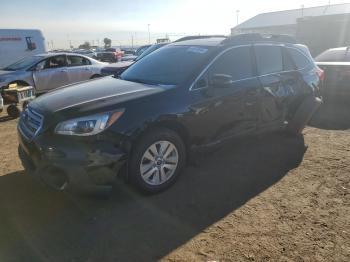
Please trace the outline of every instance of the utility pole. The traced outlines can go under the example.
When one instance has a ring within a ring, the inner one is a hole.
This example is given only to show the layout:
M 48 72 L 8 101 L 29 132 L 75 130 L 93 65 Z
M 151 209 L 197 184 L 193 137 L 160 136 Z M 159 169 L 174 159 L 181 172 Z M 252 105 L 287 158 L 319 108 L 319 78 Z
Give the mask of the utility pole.
M 131 44 L 133 50 L 134 44 L 134 37 L 135 36 L 131 35 Z
M 301 6 L 302 15 L 300 16 L 304 17 L 304 9 L 305 7 L 303 3 Z
M 148 39 L 149 45 L 151 43 L 150 36 L 150 24 L 148 24 Z
M 239 24 L 239 16 L 240 10 L 236 10 L 236 13 L 237 25 Z

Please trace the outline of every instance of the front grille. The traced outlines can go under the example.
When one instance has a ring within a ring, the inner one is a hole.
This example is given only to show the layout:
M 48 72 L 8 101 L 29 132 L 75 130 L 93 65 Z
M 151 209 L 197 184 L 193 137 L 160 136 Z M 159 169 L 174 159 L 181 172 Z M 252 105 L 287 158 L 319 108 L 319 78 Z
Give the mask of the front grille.
M 30 108 L 28 108 L 22 113 L 21 118 L 19 124 L 19 128 L 22 134 L 26 139 L 31 140 L 37 135 L 41 128 L 43 123 L 43 116 L 34 110 Z

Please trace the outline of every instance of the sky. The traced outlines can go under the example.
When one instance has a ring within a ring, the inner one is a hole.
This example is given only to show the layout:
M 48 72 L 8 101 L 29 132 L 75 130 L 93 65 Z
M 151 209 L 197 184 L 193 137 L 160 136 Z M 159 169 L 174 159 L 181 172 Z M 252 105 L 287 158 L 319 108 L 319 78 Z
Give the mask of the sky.
M 328 4 L 329 0 L 296 0 L 292 1 L 272 0 L 246 0 L 242 1 L 224 0 L 108 0 L 3 0 L 0 9 L 0 28 L 30 28 L 41 29 L 47 42 L 55 48 L 67 48 L 71 44 L 75 47 L 87 40 L 93 45 L 102 44 L 103 38 L 107 37 L 112 39 L 112 45 L 131 45 L 133 39 L 134 45 L 148 44 L 148 27 L 150 31 L 151 42 L 158 38 L 168 36 L 172 41 L 185 35 L 202 34 L 229 34 L 231 28 L 237 24 L 237 9 L 240 23 L 260 13 L 300 8 L 303 4 L 305 8 Z M 341 1 L 331 0 L 331 4 L 345 3 L 345 0 Z

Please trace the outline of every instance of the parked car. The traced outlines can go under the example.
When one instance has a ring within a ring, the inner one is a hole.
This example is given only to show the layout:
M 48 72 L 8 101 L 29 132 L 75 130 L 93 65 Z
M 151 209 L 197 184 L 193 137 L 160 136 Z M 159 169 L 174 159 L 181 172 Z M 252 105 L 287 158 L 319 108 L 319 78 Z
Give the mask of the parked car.
M 160 44 L 156 44 L 152 45 L 144 51 L 141 55 L 137 56 L 134 57 L 134 59 L 126 60 L 128 59 L 123 60 L 124 56 L 122 59 L 122 62 L 120 62 L 109 65 L 106 66 L 101 69 L 101 73 L 103 76 L 112 75 L 115 77 L 119 77 L 121 73 L 122 73 L 129 67 L 134 63 L 138 61 L 149 54 L 162 47 L 166 45 L 167 44 L 164 43 Z
M 34 86 L 36 94 L 41 94 L 62 86 L 82 81 L 101 76 L 101 69 L 105 64 L 85 56 L 71 53 L 46 53 L 44 54 L 32 56 L 22 59 L 17 62 L 6 67 L 0 71 L 0 89 L 9 85 L 9 84 L 16 83 L 20 86 Z
M 342 47 L 340 48 L 335 48 L 327 50 L 318 56 L 317 56 L 315 60 L 317 65 L 324 70 L 325 74 L 324 79 L 324 83 L 323 87 L 321 91 L 323 96 L 327 99 L 332 97 L 334 98 L 341 97 L 346 98 L 350 98 L 350 47 Z
M 317 96 L 320 80 L 319 71 L 306 47 L 288 42 L 282 43 L 279 38 L 247 37 L 240 37 L 193 40 L 170 44 L 145 57 L 126 70 L 119 79 L 107 77 L 75 85 L 49 93 L 34 100 L 22 115 L 18 125 L 20 146 L 19 153 L 26 170 L 49 185 L 60 190 L 90 190 L 109 189 L 118 171 L 125 167 L 127 179 L 140 190 L 150 193 L 157 193 L 171 186 L 178 178 L 190 152 L 221 144 L 229 139 L 278 130 L 283 130 L 299 135 L 321 101 Z
M 111 48 L 107 48 L 106 47 L 105 52 L 113 52 L 115 56 L 116 61 L 121 61 L 122 56 L 123 58 L 124 53 L 120 48 L 116 48 L 112 47 Z
M 96 52 L 96 60 L 104 62 L 112 63 L 116 63 L 116 62 L 120 61 L 121 58 L 114 52 L 103 51 L 101 52 Z
M 15 62 L 22 58 L 46 52 L 45 40 L 41 31 L 39 30 L 17 29 L 0 29 L 0 68 Z

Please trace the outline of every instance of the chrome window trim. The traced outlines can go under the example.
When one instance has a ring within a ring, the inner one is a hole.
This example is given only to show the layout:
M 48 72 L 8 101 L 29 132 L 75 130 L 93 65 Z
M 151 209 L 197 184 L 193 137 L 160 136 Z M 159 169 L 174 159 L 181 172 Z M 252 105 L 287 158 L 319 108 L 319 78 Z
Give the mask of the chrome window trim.
M 300 69 L 290 70 L 286 70 L 267 74 L 261 75 L 255 75 L 257 76 L 232 81 L 232 83 L 235 83 L 248 80 L 255 79 L 261 77 L 271 76 L 276 75 L 293 72 L 299 72 L 304 70 L 314 64 L 312 60 L 297 48 L 295 47 L 287 46 L 283 44 L 263 43 L 258 43 L 256 44 L 252 44 L 240 45 L 229 48 L 224 50 L 217 55 L 203 70 L 193 82 L 190 87 L 188 91 L 193 91 L 200 90 L 208 88 L 208 85 L 204 87 L 193 89 L 194 86 L 201 78 L 207 71 L 212 64 L 222 55 L 227 52 L 233 49 L 242 47 L 261 46 L 278 46 L 284 48 L 288 48 L 293 49 L 300 53 L 310 62 L 308 66 L 305 67 Z

